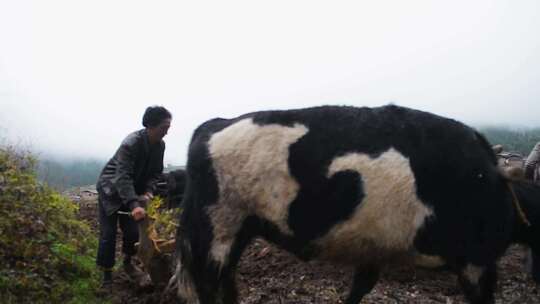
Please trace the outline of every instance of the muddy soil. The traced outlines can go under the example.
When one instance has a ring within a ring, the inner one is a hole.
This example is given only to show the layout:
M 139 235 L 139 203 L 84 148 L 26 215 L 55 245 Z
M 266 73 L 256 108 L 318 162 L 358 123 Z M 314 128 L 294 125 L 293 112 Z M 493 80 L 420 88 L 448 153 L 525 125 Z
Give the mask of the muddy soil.
M 352 273 L 352 269 L 319 262 L 306 263 L 264 241 L 257 239 L 249 246 L 242 256 L 237 273 L 237 281 L 239 292 L 239 303 L 246 304 L 268 303 L 272 304 L 343 303 L 350 285 Z M 375 287 L 364 299 L 361 303 L 466 303 L 458 286 L 456 276 L 447 271 L 425 270 L 408 266 L 393 267 L 386 270 Z M 498 264 L 499 279 L 495 303 L 514 303 L 527 304 L 540 303 L 540 290 L 523 270 L 523 262 L 524 250 L 518 246 L 512 246 Z M 136 288 L 119 267 L 115 273 L 113 293 L 101 295 L 105 299 L 109 299 L 112 303 L 149 304 L 160 303 L 165 297 L 159 288 L 142 290 Z M 81 205 L 80 216 L 89 222 L 97 235 L 96 204 L 88 202 Z

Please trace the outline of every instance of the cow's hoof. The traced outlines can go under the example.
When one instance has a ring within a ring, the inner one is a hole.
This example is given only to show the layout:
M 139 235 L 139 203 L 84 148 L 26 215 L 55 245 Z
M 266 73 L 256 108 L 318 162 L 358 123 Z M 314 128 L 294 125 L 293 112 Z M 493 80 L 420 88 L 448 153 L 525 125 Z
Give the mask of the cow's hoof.
M 149 275 L 148 274 L 144 274 L 146 275 L 140 277 L 135 280 L 136 284 L 139 289 L 145 289 L 143 290 L 151 289 L 153 288 L 153 284 L 151 279 Z

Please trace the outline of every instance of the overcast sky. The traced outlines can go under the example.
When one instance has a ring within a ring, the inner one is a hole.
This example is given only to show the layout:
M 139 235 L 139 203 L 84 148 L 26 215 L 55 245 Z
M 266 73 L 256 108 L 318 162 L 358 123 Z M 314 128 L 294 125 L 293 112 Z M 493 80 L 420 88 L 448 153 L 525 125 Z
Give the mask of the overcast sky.
M 173 124 L 167 137 L 166 163 L 181 164 L 185 162 L 188 141 L 194 128 L 205 120 L 216 117 L 231 117 L 258 110 L 295 108 L 328 104 L 378 106 L 392 102 L 454 118 L 473 125 L 500 124 L 540 126 L 540 0 L 502 1 L 254 1 L 202 1 L 0 0 L 0 137 L 29 146 L 41 152 L 75 156 L 109 158 L 127 134 L 139 128 L 143 111 L 147 106 L 157 104 L 167 107 L 173 114 Z

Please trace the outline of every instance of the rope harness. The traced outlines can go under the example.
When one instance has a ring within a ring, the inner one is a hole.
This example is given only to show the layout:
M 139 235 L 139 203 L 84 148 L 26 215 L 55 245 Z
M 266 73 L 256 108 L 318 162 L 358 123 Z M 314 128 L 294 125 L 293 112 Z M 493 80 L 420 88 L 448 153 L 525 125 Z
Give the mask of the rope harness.
M 512 186 L 510 182 L 507 182 L 508 188 L 509 188 L 513 198 L 513 203 L 521 220 L 526 226 L 530 227 L 532 225 L 531 224 L 527 218 L 525 212 L 524 212 Z

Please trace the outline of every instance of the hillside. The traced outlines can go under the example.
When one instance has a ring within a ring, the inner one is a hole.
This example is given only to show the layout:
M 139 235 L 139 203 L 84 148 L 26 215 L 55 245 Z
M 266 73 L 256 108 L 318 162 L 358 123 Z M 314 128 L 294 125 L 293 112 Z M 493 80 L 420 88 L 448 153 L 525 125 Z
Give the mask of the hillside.
M 88 225 L 77 218 L 78 209 L 76 205 L 53 190 L 37 181 L 35 172 L 36 160 L 30 155 L 5 147 L 0 149 L 0 291 L 2 303 L 98 303 L 94 293 L 98 285 L 98 279 L 94 260 L 97 243 L 95 236 Z

